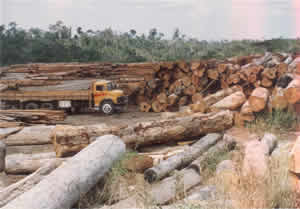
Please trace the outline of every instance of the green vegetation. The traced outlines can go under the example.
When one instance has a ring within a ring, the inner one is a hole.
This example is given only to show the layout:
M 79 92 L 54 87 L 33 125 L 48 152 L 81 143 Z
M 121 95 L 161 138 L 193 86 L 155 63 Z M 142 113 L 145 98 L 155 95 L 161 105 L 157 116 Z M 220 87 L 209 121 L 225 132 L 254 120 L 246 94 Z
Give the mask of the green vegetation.
M 275 109 L 272 113 L 268 112 L 266 112 L 258 113 L 256 117 L 255 121 L 251 122 L 252 123 L 247 124 L 247 127 L 259 134 L 260 132 L 264 134 L 265 131 L 272 132 L 275 134 L 283 134 L 289 131 L 295 130 L 295 127 L 296 129 L 298 123 L 296 114 L 295 112 L 286 110 L 287 111 L 281 111 L 277 110 L 276 112 Z
M 268 51 L 275 52 L 300 52 L 300 40 L 292 39 L 274 39 L 265 41 L 251 40 L 210 42 L 206 41 L 200 41 L 182 34 L 177 28 L 174 33 L 172 39 L 168 40 L 165 36 L 156 29 L 151 29 L 148 34 L 143 34 L 139 35 L 134 29 L 124 33 L 116 32 L 109 28 L 100 31 L 86 30 L 80 27 L 75 30 L 59 21 L 56 24 L 50 25 L 48 30 L 42 30 L 38 28 L 31 28 L 27 30 L 17 26 L 16 22 L 8 25 L 0 25 L 0 65 L 6 65 L 27 63 L 34 62 L 92 62 L 96 61 L 115 62 L 133 62 L 156 61 L 169 61 L 181 59 L 189 60 L 196 59 L 205 59 L 216 58 L 221 59 L 234 56 L 242 55 L 246 55 Z

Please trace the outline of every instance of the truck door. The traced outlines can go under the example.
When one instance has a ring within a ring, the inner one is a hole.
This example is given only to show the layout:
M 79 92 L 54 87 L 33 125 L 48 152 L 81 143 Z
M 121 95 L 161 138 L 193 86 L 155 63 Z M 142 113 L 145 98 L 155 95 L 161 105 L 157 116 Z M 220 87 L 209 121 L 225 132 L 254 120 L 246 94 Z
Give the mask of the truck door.
M 95 86 L 94 97 L 94 101 L 95 107 L 99 107 L 101 102 L 102 101 L 104 96 L 105 96 L 105 86 L 103 85 L 97 85 Z

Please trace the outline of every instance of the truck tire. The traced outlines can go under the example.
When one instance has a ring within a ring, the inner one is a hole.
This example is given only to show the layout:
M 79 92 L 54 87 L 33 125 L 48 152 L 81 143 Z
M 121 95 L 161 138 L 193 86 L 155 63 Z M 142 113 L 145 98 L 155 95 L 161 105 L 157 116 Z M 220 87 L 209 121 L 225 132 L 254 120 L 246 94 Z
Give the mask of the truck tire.
M 27 103 L 25 106 L 25 109 L 39 109 L 39 104 L 33 102 L 29 102 L 31 103 Z
M 103 102 L 102 102 L 101 106 L 101 110 L 104 114 L 109 115 L 113 114 L 115 110 L 115 109 L 114 105 L 112 101 L 105 101 Z
M 41 109 L 46 109 L 51 110 L 55 109 L 54 106 L 54 104 L 50 103 L 42 103 L 41 105 Z

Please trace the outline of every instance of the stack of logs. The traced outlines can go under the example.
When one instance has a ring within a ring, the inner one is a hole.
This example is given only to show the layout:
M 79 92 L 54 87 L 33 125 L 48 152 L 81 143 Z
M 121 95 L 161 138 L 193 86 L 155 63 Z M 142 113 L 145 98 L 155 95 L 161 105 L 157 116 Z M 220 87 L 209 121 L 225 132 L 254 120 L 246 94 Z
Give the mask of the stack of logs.
M 21 125 L 43 124 L 56 124 L 62 121 L 66 118 L 66 114 L 64 111 L 44 110 L 0 110 L 0 127 L 3 128 L 13 127 Z
M 147 112 L 151 111 L 158 112 L 162 112 L 177 111 L 183 106 L 191 104 L 192 109 L 196 108 L 201 112 L 210 111 L 208 107 L 213 104 L 205 102 L 211 95 L 228 88 L 232 87 L 239 88 L 248 99 L 255 89 L 261 87 L 268 89 L 271 93 L 279 79 L 287 73 L 289 65 L 292 60 L 291 57 L 278 54 L 274 55 L 268 53 L 264 56 L 256 56 L 238 57 L 222 61 L 213 60 L 188 62 L 166 63 L 160 65 L 160 69 L 155 74 L 155 78 L 146 82 L 142 85 L 137 93 L 136 99 L 141 111 Z

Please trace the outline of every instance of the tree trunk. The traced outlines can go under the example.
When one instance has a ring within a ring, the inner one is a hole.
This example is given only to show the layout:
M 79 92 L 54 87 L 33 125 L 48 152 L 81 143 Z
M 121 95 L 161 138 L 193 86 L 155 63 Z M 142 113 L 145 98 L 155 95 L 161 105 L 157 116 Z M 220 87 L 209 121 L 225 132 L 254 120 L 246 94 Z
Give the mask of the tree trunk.
M 259 87 L 261 88 L 257 88 L 254 90 L 249 98 L 249 103 L 253 112 L 258 112 L 262 111 L 266 107 L 268 100 L 269 95 L 269 91 L 265 88 Z
M 14 175 L 23 175 L 30 174 L 36 171 L 40 168 L 42 167 L 49 162 L 55 161 L 59 162 L 63 162 L 67 159 L 62 159 L 56 158 L 56 156 L 54 152 L 52 153 L 47 153 L 28 155 L 24 154 L 20 154 L 8 155 L 6 158 L 6 164 L 5 171 L 7 174 Z
M 157 181 L 163 178 L 169 174 L 171 172 L 176 169 L 181 168 L 186 166 L 190 163 L 195 159 L 197 158 L 210 147 L 214 145 L 217 141 L 221 139 L 221 135 L 219 134 L 208 134 L 208 135 L 202 138 L 197 142 L 182 153 L 180 153 L 172 157 L 167 160 L 163 161 L 158 165 L 145 171 L 144 176 L 147 181 L 151 183 L 152 182 Z
M 136 147 L 153 144 L 160 144 L 168 142 L 177 141 L 186 138 L 187 136 L 191 138 L 202 136 L 201 135 L 213 132 L 219 132 L 227 129 L 231 127 L 233 123 L 233 113 L 229 111 L 220 111 L 222 112 L 205 114 L 198 113 L 183 117 L 168 119 L 162 119 L 154 121 L 144 122 L 129 126 L 114 126 L 110 127 L 102 125 L 94 126 L 93 128 L 88 126 L 75 127 L 69 126 L 59 126 L 52 132 L 52 139 L 55 149 L 57 157 L 69 156 L 79 151 L 93 141 L 93 137 L 108 134 L 113 134 L 121 137 L 128 147 Z
M 61 166 L 54 171 L 33 188 L 15 199 L 2 208 L 5 209 L 55 209 L 70 208 L 79 200 L 81 196 L 89 191 L 109 170 L 115 161 L 119 159 L 125 152 L 125 145 L 117 136 L 104 136 L 98 138 L 95 142 Z
M 241 91 L 237 91 L 239 92 L 234 93 L 229 96 L 226 97 L 220 101 L 213 105 L 212 106 L 210 109 L 214 111 L 217 110 L 235 110 L 245 103 L 246 99 L 246 98 L 243 92 Z
M 210 106 L 216 103 L 226 97 L 234 93 L 242 90 L 243 89 L 239 86 L 234 86 L 231 88 L 221 90 L 214 94 L 208 96 L 204 98 L 204 102 L 208 105 L 206 106 Z
M 35 145 L 50 144 L 51 142 L 50 136 L 51 132 L 54 128 L 54 126 L 48 126 L 40 125 L 42 126 L 38 126 L 26 127 L 17 133 L 9 136 L 3 140 L 7 146 L 26 145 Z
M 46 164 L 42 167 L 37 170 L 37 171 L 21 180 L 16 183 L 11 185 L 4 189 L 0 191 L 0 207 L 2 207 L 22 194 L 28 191 L 34 187 L 36 185 L 43 179 L 59 166 L 60 166 L 61 162 L 62 161 L 58 161 L 54 160 Z

